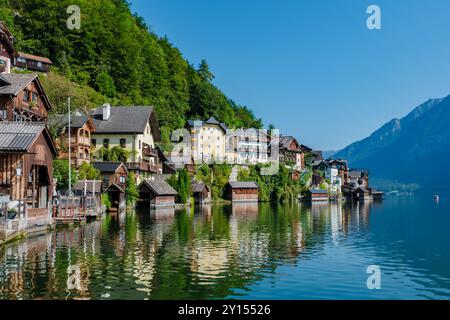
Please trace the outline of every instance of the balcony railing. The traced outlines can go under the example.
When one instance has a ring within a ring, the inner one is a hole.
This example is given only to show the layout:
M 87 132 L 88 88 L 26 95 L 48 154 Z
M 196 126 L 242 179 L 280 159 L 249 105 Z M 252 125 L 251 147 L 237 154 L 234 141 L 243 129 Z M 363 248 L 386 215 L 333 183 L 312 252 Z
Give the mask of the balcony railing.
M 129 170 L 141 171 L 154 173 L 158 173 L 159 171 L 159 167 L 156 165 L 150 163 L 144 162 L 127 162 L 129 163 L 125 163 L 126 168 Z
M 153 148 L 149 146 L 144 146 L 143 149 L 143 155 L 147 157 L 158 157 L 158 153 L 157 149 Z

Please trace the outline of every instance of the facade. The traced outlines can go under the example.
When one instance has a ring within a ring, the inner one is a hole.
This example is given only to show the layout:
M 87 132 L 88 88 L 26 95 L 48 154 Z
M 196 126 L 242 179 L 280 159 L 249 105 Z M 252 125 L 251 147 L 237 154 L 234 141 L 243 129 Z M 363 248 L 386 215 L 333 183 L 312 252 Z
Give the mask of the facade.
M 226 159 L 228 163 L 243 164 L 241 165 L 250 164 L 266 163 L 270 161 L 270 151 L 269 153 L 270 138 L 266 130 L 260 130 L 252 128 L 247 129 L 240 129 L 230 132 L 229 133 L 226 138 Z
M 175 198 L 178 193 L 165 181 L 156 181 L 144 180 L 138 187 L 140 195 L 140 200 L 139 202 L 146 205 L 150 205 L 151 208 L 166 207 L 175 205 Z
M 108 103 L 92 112 L 92 116 L 95 128 L 95 132 L 91 136 L 91 142 L 93 158 L 99 161 L 105 160 L 98 155 L 101 148 L 111 149 L 115 147 L 121 147 L 128 151 L 130 155 L 124 162 L 128 170 L 136 173 L 138 181 L 142 181 L 147 178 L 149 178 L 153 175 L 161 173 L 162 169 L 158 167 L 158 152 L 154 144 L 161 141 L 160 131 L 153 107 L 142 106 L 126 107 L 111 107 Z
M 187 129 L 189 130 L 191 142 L 191 154 L 195 163 L 205 163 L 213 161 L 227 161 L 226 156 L 225 139 L 228 127 L 224 124 L 219 122 L 214 118 L 212 117 L 204 122 L 200 120 L 187 120 Z
M 44 122 L 48 119 L 48 114 L 51 109 L 51 105 L 36 74 L 0 74 L 0 121 L 31 121 Z
M 78 169 L 83 163 L 90 163 L 91 143 L 91 135 L 95 130 L 93 122 L 90 117 L 82 115 L 71 115 L 70 133 L 71 137 L 71 164 Z M 69 159 L 69 149 L 68 141 L 69 137 L 68 132 L 68 125 L 69 123 L 67 115 L 59 115 L 49 118 L 49 124 L 54 128 L 58 128 L 59 137 L 56 140 L 56 144 L 60 152 L 60 159 Z
M 329 195 L 327 191 L 325 190 L 316 189 L 312 189 L 307 191 L 306 192 L 303 199 L 306 201 L 313 202 L 321 202 L 328 201 L 329 199 Z
M 53 165 L 52 160 L 58 154 L 50 134 L 45 124 L 41 123 L 8 122 L 4 121 L 0 123 L 0 195 L 9 199 L 13 205 L 19 206 L 24 205 L 26 210 L 27 228 L 31 230 L 40 226 L 46 227 L 51 221 L 51 201 L 54 187 L 53 180 Z
M 52 64 L 51 60 L 45 57 L 38 56 L 25 53 L 19 52 L 14 60 L 14 66 L 19 69 L 26 69 L 34 71 L 45 72 L 45 73 L 49 72 Z
M 0 74 L 4 73 L 9 74 L 11 71 L 12 66 L 15 58 L 18 54 L 14 47 L 14 37 L 4 23 L 0 20 Z
M 128 170 L 122 162 L 92 162 L 91 164 L 95 169 L 99 170 L 102 177 L 102 188 L 104 191 L 111 185 L 115 185 L 124 190 L 126 189 L 126 179 L 128 174 Z
M 364 170 L 357 170 L 353 169 L 348 172 L 348 178 L 347 183 L 353 186 L 358 187 L 362 187 L 366 188 L 369 187 L 369 176 L 368 171 Z
M 194 198 L 194 202 L 200 204 L 207 203 L 211 202 L 211 190 L 209 186 L 208 186 L 203 182 L 193 182 L 191 186 L 192 194 Z
M 232 181 L 234 182 L 229 182 L 226 186 L 226 198 L 234 202 L 235 201 L 259 201 L 259 189 L 258 185 L 254 182 L 236 182 Z
M 304 152 L 300 145 L 294 137 L 290 136 L 281 136 L 279 143 L 279 157 L 280 163 L 291 166 L 294 169 L 300 171 L 305 168 L 304 156 Z

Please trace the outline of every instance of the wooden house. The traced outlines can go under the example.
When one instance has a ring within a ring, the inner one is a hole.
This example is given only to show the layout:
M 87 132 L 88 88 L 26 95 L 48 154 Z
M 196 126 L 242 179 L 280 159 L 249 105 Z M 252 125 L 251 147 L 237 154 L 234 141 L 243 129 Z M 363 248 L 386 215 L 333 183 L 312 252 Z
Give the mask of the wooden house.
M 327 190 L 316 189 L 312 189 L 305 192 L 305 194 L 303 198 L 303 200 L 310 202 L 321 202 L 328 201 L 329 199 L 329 195 Z
M 236 182 L 232 181 L 234 182 L 229 182 L 226 186 L 225 194 L 227 199 L 234 201 L 258 201 L 259 193 L 259 188 L 256 182 Z
M 146 205 L 150 205 L 151 208 L 174 206 L 175 204 L 175 198 L 178 193 L 165 181 L 159 180 L 160 181 L 144 180 L 138 187 L 140 195 L 139 203 Z
M 280 163 L 292 166 L 294 169 L 302 171 L 305 167 L 305 163 L 304 152 L 301 146 L 295 138 L 291 136 L 281 136 L 279 142 L 279 157 Z
M 211 202 L 211 191 L 210 187 L 203 182 L 193 182 L 191 186 L 192 195 L 193 195 L 195 203 L 202 204 Z
M 90 163 L 91 143 L 91 135 L 95 130 L 95 128 L 92 120 L 89 116 L 81 115 L 71 115 L 70 133 L 71 137 L 71 164 L 78 169 L 83 163 Z M 49 124 L 52 128 L 56 129 L 58 133 L 58 137 L 56 140 L 56 144 L 60 153 L 60 159 L 69 159 L 68 144 L 69 144 L 68 119 L 68 115 L 57 115 L 51 117 L 49 120 Z
M 33 228 L 37 226 L 45 226 L 50 223 L 51 211 L 51 201 L 54 187 L 53 182 L 53 158 L 58 155 L 51 136 L 45 124 L 41 123 L 10 122 L 4 121 L 0 123 L 0 194 L 9 196 L 10 200 L 24 203 L 26 204 L 27 228 Z
M 95 169 L 99 170 L 102 177 L 102 188 L 104 192 L 111 185 L 115 185 L 124 190 L 126 189 L 126 179 L 128 175 L 128 170 L 122 162 L 92 162 L 91 164 Z
M 10 73 L 13 62 L 15 58 L 18 54 L 14 47 L 14 38 L 12 34 L 6 26 L 1 20 L 0 23 L 0 73 Z
M 372 200 L 372 198 L 370 190 L 366 188 L 362 187 L 357 187 L 353 192 L 353 199 L 359 201 L 368 201 Z
M 21 52 L 18 53 L 14 60 L 14 66 L 19 69 L 27 69 L 33 71 L 43 72 L 45 73 L 49 72 L 52 64 L 52 61 L 48 58 Z
M 0 74 L 0 121 L 29 121 L 44 122 L 48 119 L 48 114 L 51 109 L 51 105 L 36 74 Z

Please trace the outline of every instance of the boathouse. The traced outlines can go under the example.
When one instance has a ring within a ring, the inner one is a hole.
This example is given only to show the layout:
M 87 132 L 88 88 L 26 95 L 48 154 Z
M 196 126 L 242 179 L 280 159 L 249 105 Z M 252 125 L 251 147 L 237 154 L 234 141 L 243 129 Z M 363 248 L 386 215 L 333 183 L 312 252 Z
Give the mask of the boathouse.
M 305 194 L 303 198 L 305 201 L 312 202 L 319 202 L 328 201 L 329 199 L 329 195 L 327 190 L 316 189 L 312 189 L 305 192 Z
M 211 202 L 211 191 L 210 187 L 203 182 L 193 182 L 191 186 L 192 194 L 194 198 L 194 202 L 200 204 L 207 203 Z
M 370 190 L 366 188 L 362 187 L 357 187 L 353 192 L 353 199 L 359 201 L 368 201 L 372 200 L 372 198 Z
M 175 204 L 175 198 L 178 193 L 165 181 L 160 180 L 144 180 L 138 187 L 138 189 L 140 196 L 139 202 L 145 206 L 150 205 L 151 208 L 174 206 Z
M 258 201 L 259 189 L 257 183 L 253 182 L 242 182 L 232 181 L 234 182 L 229 182 L 226 186 L 225 194 L 227 199 L 234 201 Z
M 92 162 L 91 164 L 95 169 L 99 170 L 102 177 L 102 190 L 105 191 L 110 185 L 115 184 L 121 189 L 125 190 L 126 186 L 126 180 L 128 173 L 128 171 L 125 166 L 122 162 L 108 162 Z
M 14 212 L 25 211 L 27 226 L 27 230 L 46 228 L 51 222 L 51 200 L 53 192 L 53 158 L 58 154 L 50 134 L 45 124 L 36 122 L 0 122 L 0 197 L 9 198 L 10 202 L 8 209 L 10 213 Z

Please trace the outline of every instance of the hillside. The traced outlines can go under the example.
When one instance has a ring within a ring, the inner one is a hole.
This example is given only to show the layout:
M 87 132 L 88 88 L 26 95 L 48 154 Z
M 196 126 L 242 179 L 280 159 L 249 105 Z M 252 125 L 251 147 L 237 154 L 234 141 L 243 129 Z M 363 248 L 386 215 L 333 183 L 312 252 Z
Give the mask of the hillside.
M 450 171 L 446 166 L 450 157 L 450 96 L 442 99 L 431 99 L 417 107 L 402 119 L 394 119 L 384 125 L 370 136 L 360 141 L 354 143 L 339 151 L 333 158 L 347 158 L 351 167 L 368 168 L 375 181 L 383 181 L 398 182 L 404 184 L 415 184 L 424 189 L 437 191 L 449 189 L 448 182 L 450 178 Z
M 65 111 L 61 89 L 69 89 L 78 93 L 86 91 L 88 95 L 82 99 L 80 107 L 84 108 L 102 101 L 108 101 L 113 105 L 154 105 L 157 111 L 164 138 L 168 140 L 168 134 L 172 129 L 182 127 L 188 117 L 208 118 L 212 116 L 232 127 L 261 127 L 261 120 L 256 118 L 251 110 L 232 101 L 212 83 L 214 76 L 205 60 L 196 68 L 185 59 L 179 49 L 173 46 L 166 37 L 159 37 L 150 30 L 141 17 L 132 14 L 126 0 L 0 0 L 0 20 L 4 21 L 16 37 L 15 45 L 17 50 L 48 57 L 54 62 L 54 79 L 60 79 L 64 85 L 59 85 L 59 81 L 47 81 L 58 88 L 49 87 L 50 92 L 62 99 L 53 100 L 56 111 Z M 80 30 L 69 30 L 66 25 L 66 21 L 69 16 L 66 12 L 68 5 L 79 5 L 82 17 Z

